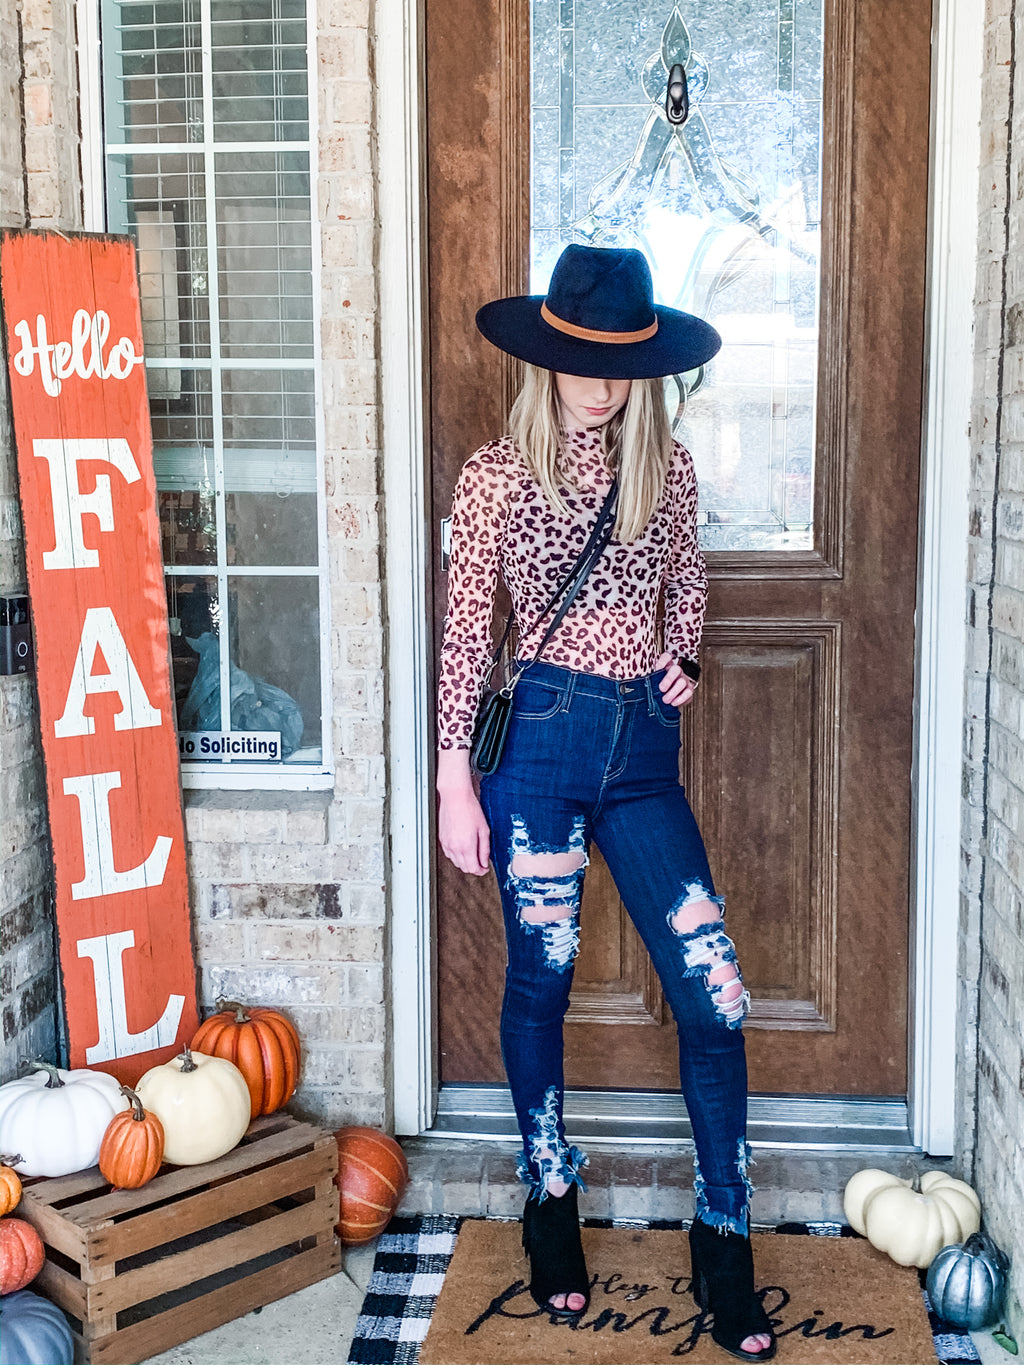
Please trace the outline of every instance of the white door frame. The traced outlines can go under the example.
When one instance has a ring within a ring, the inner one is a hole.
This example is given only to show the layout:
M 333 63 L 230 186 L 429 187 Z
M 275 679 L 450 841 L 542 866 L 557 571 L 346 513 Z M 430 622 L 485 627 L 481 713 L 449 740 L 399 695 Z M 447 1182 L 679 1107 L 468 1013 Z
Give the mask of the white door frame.
M 933 12 L 928 261 L 918 577 L 913 789 L 910 1086 L 910 1126 L 915 1143 L 934 1156 L 954 1153 L 957 962 L 961 834 L 961 777 L 966 649 L 966 602 L 971 398 L 974 379 L 973 336 L 977 241 L 984 6 L 973 0 L 936 0 Z
M 424 86 L 422 48 L 422 0 L 377 0 L 375 42 L 379 75 L 387 70 L 388 79 L 377 86 L 380 341 L 387 625 L 387 778 L 390 806 L 389 902 L 390 906 L 388 989 L 390 995 L 393 1108 L 396 1133 L 415 1134 L 430 1126 L 436 1106 L 435 969 L 433 948 L 434 760 L 431 745 L 431 529 L 427 521 L 426 406 L 428 367 L 425 312 Z
M 953 1152 L 955 1017 L 960 831 L 960 757 L 962 744 L 970 396 L 977 211 L 983 7 L 974 0 L 935 0 L 933 43 L 928 297 L 917 621 L 912 894 L 913 904 L 909 1112 L 914 1143 L 936 1156 Z M 413 1135 L 431 1126 L 437 1095 L 433 943 L 434 767 L 430 744 L 430 527 L 426 521 L 424 272 L 423 79 L 421 0 L 376 0 L 376 51 L 386 54 L 390 80 L 377 91 L 382 401 L 384 424 L 389 723 L 392 1080 L 396 1132 Z

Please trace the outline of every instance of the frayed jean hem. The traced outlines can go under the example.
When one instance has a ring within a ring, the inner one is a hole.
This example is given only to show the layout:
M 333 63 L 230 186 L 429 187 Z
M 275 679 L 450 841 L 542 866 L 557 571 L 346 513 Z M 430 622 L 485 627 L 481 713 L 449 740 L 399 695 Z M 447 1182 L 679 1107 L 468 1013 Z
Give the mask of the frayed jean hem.
M 580 1173 L 589 1161 L 588 1157 L 577 1145 L 563 1148 L 563 1160 L 560 1168 L 547 1170 L 543 1175 L 536 1175 L 525 1153 L 521 1153 L 517 1160 L 516 1172 L 519 1180 L 530 1188 L 531 1194 L 536 1194 L 538 1204 L 548 1197 L 547 1185 L 549 1181 L 562 1181 L 568 1185 L 576 1184 L 583 1192 L 587 1188 Z
M 739 1217 L 735 1217 L 706 1208 L 697 1210 L 694 1221 L 701 1221 L 724 1235 L 729 1232 L 744 1236 L 749 1236 L 749 1219 L 746 1213 Z
M 749 1207 L 754 1188 L 749 1178 L 748 1169 L 753 1163 L 751 1149 L 745 1138 L 740 1138 L 737 1144 L 737 1172 L 741 1180 L 744 1193 L 741 1207 L 734 1213 L 710 1208 L 706 1192 L 707 1186 L 695 1151 L 694 1155 L 694 1168 L 695 1220 L 703 1222 L 722 1233 L 733 1232 L 743 1236 L 749 1236 Z M 728 1191 L 715 1191 L 720 1198 L 723 1193 L 728 1195 Z M 739 1201 L 726 1200 L 731 1203 Z

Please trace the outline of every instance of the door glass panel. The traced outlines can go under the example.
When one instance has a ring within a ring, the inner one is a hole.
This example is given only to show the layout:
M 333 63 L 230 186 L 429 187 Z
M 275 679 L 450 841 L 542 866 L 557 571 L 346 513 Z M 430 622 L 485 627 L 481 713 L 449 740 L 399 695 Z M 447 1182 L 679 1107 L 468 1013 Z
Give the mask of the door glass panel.
M 724 336 L 723 351 L 706 368 L 666 380 L 666 396 L 676 435 L 693 451 L 701 489 L 701 544 L 709 550 L 805 550 L 813 545 L 812 504 L 819 297 L 820 173 L 822 106 L 822 0 L 679 0 L 532 0 L 531 293 L 544 293 L 555 260 L 566 243 L 639 247 L 652 264 L 656 301 L 707 317 Z M 671 126 L 664 111 L 668 71 L 677 62 L 686 70 L 691 112 L 682 126 Z

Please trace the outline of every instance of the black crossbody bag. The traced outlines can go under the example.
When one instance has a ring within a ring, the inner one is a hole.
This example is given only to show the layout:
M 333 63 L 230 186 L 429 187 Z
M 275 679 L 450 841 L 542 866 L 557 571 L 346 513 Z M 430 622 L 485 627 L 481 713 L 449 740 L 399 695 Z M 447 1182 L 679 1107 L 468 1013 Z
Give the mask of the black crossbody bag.
M 588 542 L 526 634 L 530 634 L 549 611 L 559 603 L 556 613 L 532 659 L 527 661 L 498 689 L 487 693 L 480 704 L 471 744 L 471 764 L 480 775 L 492 774 L 501 762 L 513 707 L 514 690 L 523 673 L 539 658 L 607 545 L 613 529 L 617 507 L 618 481 L 614 479 L 604 500 Z M 502 638 L 494 654 L 488 678 L 500 660 L 514 620 L 514 611 L 509 614 Z

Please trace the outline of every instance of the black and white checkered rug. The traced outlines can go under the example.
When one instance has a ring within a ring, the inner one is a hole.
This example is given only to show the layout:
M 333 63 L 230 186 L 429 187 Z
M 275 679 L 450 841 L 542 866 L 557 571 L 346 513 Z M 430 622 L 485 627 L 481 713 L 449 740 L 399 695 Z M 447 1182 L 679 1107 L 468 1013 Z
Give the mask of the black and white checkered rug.
M 379 1239 L 373 1269 L 350 1351 L 348 1365 L 415 1365 L 454 1249 L 461 1218 L 453 1215 L 429 1215 L 394 1219 Z M 947 1365 L 966 1365 L 981 1360 L 969 1335 L 940 1319 L 932 1310 L 926 1294 L 922 1289 L 939 1361 Z M 826 1236 L 853 1236 L 852 1229 L 836 1223 L 784 1224 L 775 1229 L 778 1233 Z M 584 1225 L 597 1227 L 622 1226 L 678 1230 L 688 1225 L 678 1220 L 620 1220 L 613 1225 L 612 1220 L 588 1219 Z

